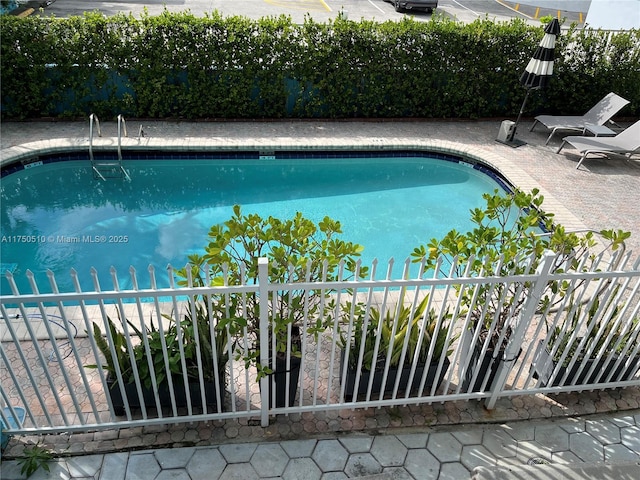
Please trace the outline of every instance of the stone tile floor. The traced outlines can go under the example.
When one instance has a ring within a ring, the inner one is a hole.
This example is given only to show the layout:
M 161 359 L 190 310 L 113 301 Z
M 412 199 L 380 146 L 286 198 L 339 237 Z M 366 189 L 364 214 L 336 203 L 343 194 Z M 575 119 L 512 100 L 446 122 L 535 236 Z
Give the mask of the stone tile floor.
M 51 478 L 250 478 L 252 470 L 263 478 L 348 478 L 385 470 L 392 478 L 440 478 L 465 478 L 476 465 L 521 462 L 537 456 L 556 462 L 637 460 L 640 419 L 640 388 L 558 395 L 551 398 L 536 395 L 499 400 L 496 410 L 486 411 L 479 402 L 452 402 L 414 407 L 293 415 L 277 419 L 266 429 L 244 420 L 186 425 L 158 426 L 81 434 L 13 439 L 5 455 L 19 457 L 26 444 L 41 440 L 61 456 L 52 467 L 59 473 Z M 636 213 L 640 200 L 640 162 L 623 157 L 589 159 L 576 171 L 577 155 L 569 149 L 555 155 L 561 136 L 544 147 L 545 131 L 529 132 L 526 120 L 520 127 L 517 135 L 529 144 L 515 149 L 495 142 L 500 121 L 454 122 L 430 121 L 387 122 L 381 121 L 326 122 L 142 122 L 146 137 L 125 139 L 124 148 L 160 147 L 201 149 L 206 148 L 339 148 L 434 147 L 447 151 L 462 151 L 473 157 L 482 157 L 504 173 L 511 182 L 526 190 L 537 186 L 545 195 L 545 205 L 566 225 L 573 228 L 621 228 L 633 232 L 628 248 L 640 252 L 640 216 Z M 5 122 L 2 126 L 1 146 L 2 161 L 41 148 L 87 147 L 89 122 Z M 103 145 L 114 145 L 115 125 L 103 121 Z M 16 464 L 6 460 L 2 464 L 2 478 L 17 478 Z M 396 465 L 402 453 L 406 450 L 402 465 Z M 324 465 L 325 457 L 339 464 Z M 217 477 L 214 469 L 226 466 Z M 343 468 L 336 459 L 345 457 Z M 609 413 L 604 417 L 583 415 Z
M 640 410 L 595 416 L 481 425 L 474 424 L 420 429 L 399 429 L 377 434 L 369 433 L 332 435 L 271 442 L 222 443 L 214 445 L 162 449 L 129 451 L 58 458 L 50 464 L 50 473 L 41 470 L 29 478 L 36 480 L 47 478 L 113 480 L 201 480 L 249 480 L 262 478 L 292 480 L 336 480 L 350 478 L 459 480 L 469 478 L 477 467 L 524 467 L 534 472 L 542 464 L 560 465 L 607 464 L 614 466 L 630 465 L 640 479 Z M 17 461 L 2 462 L 2 480 L 22 479 Z

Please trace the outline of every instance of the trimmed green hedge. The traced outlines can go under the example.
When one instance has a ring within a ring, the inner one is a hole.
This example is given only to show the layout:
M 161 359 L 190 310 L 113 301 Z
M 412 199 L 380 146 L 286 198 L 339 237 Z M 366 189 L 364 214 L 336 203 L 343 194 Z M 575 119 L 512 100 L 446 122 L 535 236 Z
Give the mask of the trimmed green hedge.
M 75 117 L 93 113 L 108 119 L 120 113 L 132 117 L 229 118 L 293 118 L 406 117 L 467 118 L 515 116 L 525 95 L 518 79 L 544 33 L 542 29 L 517 20 L 500 24 L 484 19 L 466 25 L 436 16 L 431 22 L 417 22 L 407 18 L 399 22 L 348 21 L 340 18 L 326 24 L 309 19 L 299 26 L 286 16 L 253 20 L 243 17 L 223 17 L 216 12 L 204 17 L 166 12 L 158 16 L 104 16 L 96 12 L 66 19 L 1 17 L 2 118 L 9 119 L 44 117 Z M 549 87 L 531 96 L 526 114 L 542 111 L 567 114 L 582 113 L 611 90 L 632 101 L 623 113 L 628 116 L 640 115 L 640 30 L 613 34 L 572 28 L 559 38 L 554 76 Z

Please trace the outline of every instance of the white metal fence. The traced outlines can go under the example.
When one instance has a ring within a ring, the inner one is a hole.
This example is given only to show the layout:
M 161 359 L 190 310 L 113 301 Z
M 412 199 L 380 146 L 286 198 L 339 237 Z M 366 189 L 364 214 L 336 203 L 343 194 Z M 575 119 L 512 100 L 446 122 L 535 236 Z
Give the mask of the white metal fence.
M 260 418 L 263 426 L 273 414 L 481 399 L 492 409 L 499 397 L 635 386 L 640 386 L 640 262 L 622 255 L 613 262 L 596 261 L 586 272 L 554 273 L 552 256 L 535 272 L 521 275 L 430 278 L 409 275 L 408 260 L 400 280 L 388 273 L 378 277 L 375 262 L 368 279 L 320 283 L 270 284 L 266 259 L 260 259 L 258 284 L 177 287 L 170 269 L 170 288 L 157 289 L 153 268 L 149 288 L 140 288 L 135 270 L 130 269 L 134 290 L 119 291 L 116 272 L 111 290 L 102 289 L 93 271 L 94 291 L 80 291 L 76 272 L 72 271 L 76 292 L 58 292 L 53 274 L 49 274 L 51 293 L 43 295 L 28 271 L 32 293 L 19 292 L 11 274 L 6 275 L 14 294 L 1 298 L 0 389 L 3 422 L 15 433 L 82 431 L 140 425 L 248 417 Z M 276 303 L 289 302 L 282 311 L 304 313 L 296 322 L 276 321 Z M 313 301 L 322 303 L 318 319 L 305 315 Z M 23 422 L 16 406 L 26 412 Z

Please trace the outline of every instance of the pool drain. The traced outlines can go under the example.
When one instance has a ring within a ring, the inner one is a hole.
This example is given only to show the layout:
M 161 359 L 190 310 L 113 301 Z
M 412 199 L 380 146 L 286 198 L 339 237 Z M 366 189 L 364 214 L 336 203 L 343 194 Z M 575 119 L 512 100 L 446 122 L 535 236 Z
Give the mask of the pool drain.
M 533 457 L 526 461 L 528 465 L 547 465 L 551 463 L 551 462 L 546 459 L 542 457 Z

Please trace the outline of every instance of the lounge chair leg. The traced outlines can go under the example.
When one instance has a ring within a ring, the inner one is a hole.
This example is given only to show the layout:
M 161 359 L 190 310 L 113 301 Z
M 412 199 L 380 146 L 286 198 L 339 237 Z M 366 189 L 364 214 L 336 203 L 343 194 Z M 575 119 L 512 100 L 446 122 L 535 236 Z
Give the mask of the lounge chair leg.
M 586 157 L 588 153 L 589 152 L 585 152 L 582 156 L 576 167 L 576 169 L 578 169 Z
M 538 122 L 538 120 L 534 120 L 534 121 L 531 127 L 530 128 L 530 132 L 532 132 L 537 124 Z
M 545 143 L 545 146 L 548 145 L 549 142 L 556 132 L 557 130 L 557 128 L 554 128 L 551 132 Z
M 562 150 L 566 143 L 567 142 L 563 140 L 562 144 L 560 146 L 556 152 L 558 154 Z

